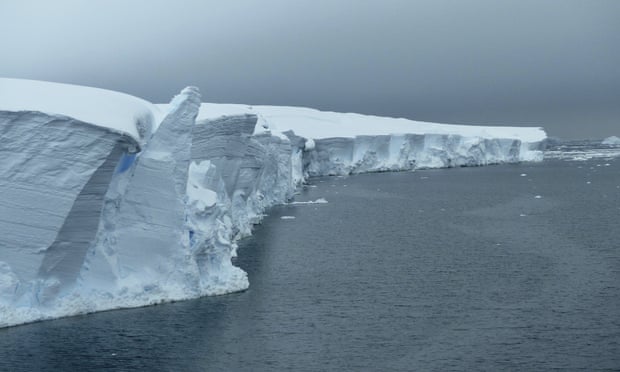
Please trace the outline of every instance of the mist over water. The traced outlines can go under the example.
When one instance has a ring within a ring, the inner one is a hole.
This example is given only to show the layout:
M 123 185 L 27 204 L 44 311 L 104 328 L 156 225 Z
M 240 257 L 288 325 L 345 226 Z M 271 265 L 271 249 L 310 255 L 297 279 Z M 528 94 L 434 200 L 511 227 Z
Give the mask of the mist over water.
M 95 314 L 38 323 L 0 330 L 0 370 L 84 370 L 88 369 L 207 370 L 477 370 L 620 369 L 620 238 L 620 157 L 581 157 L 551 157 L 540 163 L 322 178 L 312 179 L 295 201 L 313 201 L 324 197 L 329 203 L 287 205 L 274 208 L 252 236 L 240 242 L 238 265 L 248 272 L 251 288 L 246 292 L 144 308 Z M 597 150 L 587 147 L 571 148 L 582 153 Z

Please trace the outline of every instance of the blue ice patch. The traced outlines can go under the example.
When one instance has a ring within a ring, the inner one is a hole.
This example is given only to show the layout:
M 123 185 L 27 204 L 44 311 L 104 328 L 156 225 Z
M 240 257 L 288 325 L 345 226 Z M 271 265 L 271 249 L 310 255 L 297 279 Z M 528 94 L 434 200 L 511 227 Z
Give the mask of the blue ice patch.
M 125 153 L 121 158 L 117 167 L 117 169 L 115 173 L 122 173 L 124 172 L 131 167 L 135 160 L 136 156 L 136 154 L 131 154 Z
M 194 238 L 194 234 L 195 234 L 193 230 L 189 230 L 189 237 L 190 243 L 190 247 L 194 245 L 195 243 Z

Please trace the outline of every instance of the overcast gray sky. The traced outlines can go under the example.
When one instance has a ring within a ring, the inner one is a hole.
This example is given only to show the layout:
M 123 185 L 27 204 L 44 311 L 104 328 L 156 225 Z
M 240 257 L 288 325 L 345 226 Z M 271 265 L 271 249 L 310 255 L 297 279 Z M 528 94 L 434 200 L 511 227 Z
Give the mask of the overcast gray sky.
M 550 135 L 566 138 L 598 138 L 620 134 L 620 0 L 417 0 L 175 0 L 0 0 L 0 76 L 28 78 L 95 86 L 130 93 L 155 102 L 166 102 L 186 85 L 198 85 L 206 102 L 220 102 L 306 106 L 329 110 L 372 114 L 451 123 L 544 126 Z

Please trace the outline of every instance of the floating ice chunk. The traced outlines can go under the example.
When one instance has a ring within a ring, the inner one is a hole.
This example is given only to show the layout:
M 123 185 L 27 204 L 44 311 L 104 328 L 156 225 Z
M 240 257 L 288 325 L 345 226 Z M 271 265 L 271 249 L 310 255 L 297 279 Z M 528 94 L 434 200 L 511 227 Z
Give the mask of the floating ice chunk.
M 536 195 L 535 197 L 536 199 L 540 199 L 543 197 L 540 195 Z
M 281 216 L 280 218 L 283 220 L 291 220 L 297 218 L 294 216 L 290 216 L 286 215 L 288 216 Z
M 620 146 L 620 138 L 616 136 L 611 136 L 606 138 L 601 142 L 603 145 L 616 146 Z
M 315 204 L 327 204 L 328 202 L 327 200 L 323 198 L 320 198 L 314 201 L 293 202 L 291 202 L 286 204 L 292 205 L 296 205 Z
M 528 175 L 525 173 L 520 174 L 521 177 L 525 177 Z

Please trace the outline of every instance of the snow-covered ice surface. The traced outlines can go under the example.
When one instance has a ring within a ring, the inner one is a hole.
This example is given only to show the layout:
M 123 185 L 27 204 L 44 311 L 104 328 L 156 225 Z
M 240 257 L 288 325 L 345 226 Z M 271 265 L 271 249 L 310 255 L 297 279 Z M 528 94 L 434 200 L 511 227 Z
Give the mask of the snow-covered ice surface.
M 301 145 L 297 146 L 304 151 L 303 158 L 305 176 L 340 175 L 379 171 L 407 170 L 411 169 L 482 165 L 521 161 L 534 161 L 542 159 L 539 143 L 547 137 L 542 128 L 528 127 L 496 127 L 441 124 L 347 113 L 324 112 L 313 109 L 298 107 L 259 106 L 202 103 L 198 119 L 201 120 L 235 114 L 243 115 L 252 114 L 258 117 L 255 133 L 286 134 L 291 140 L 296 139 Z
M 309 139 L 343 137 L 353 137 L 362 135 L 371 136 L 394 134 L 428 134 L 460 135 L 466 137 L 478 137 L 488 139 L 502 138 L 513 139 L 518 139 L 525 142 L 538 142 L 546 138 L 546 134 L 541 128 L 531 127 L 497 127 L 442 124 L 394 118 L 382 117 L 352 113 L 327 112 L 309 108 L 280 106 L 256 106 L 236 104 L 224 104 L 202 103 L 198 120 L 214 118 L 222 116 L 246 114 L 253 114 L 259 116 L 259 124 L 266 123 L 271 130 L 282 132 L 292 130 L 298 135 Z
M 39 112 L 54 116 L 63 116 L 128 135 L 138 140 L 147 136 L 154 130 L 162 118 L 163 114 L 156 105 L 142 99 L 122 93 L 96 88 L 31 80 L 0 78 L 0 110 L 15 112 Z
M 330 113 L 305 108 L 212 104 L 201 104 L 197 88 L 186 88 L 168 104 L 156 105 L 124 94 L 92 88 L 24 80 L 0 79 L 0 242 L 0 326 L 123 307 L 131 307 L 244 290 L 249 285 L 245 272 L 231 264 L 240 237 L 248 236 L 270 206 L 290 202 L 298 186 L 311 175 L 340 175 L 377 171 L 477 165 L 542 159 L 541 143 L 546 137 L 541 128 L 455 126 L 352 114 Z M 324 198 L 306 204 L 328 203 Z

